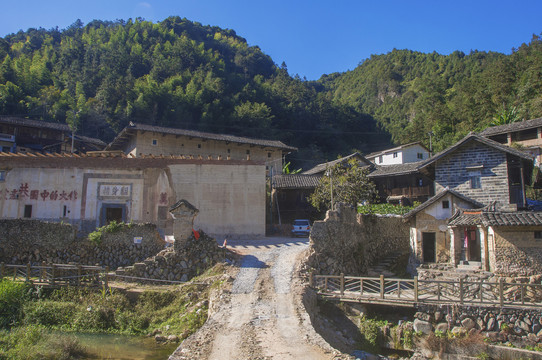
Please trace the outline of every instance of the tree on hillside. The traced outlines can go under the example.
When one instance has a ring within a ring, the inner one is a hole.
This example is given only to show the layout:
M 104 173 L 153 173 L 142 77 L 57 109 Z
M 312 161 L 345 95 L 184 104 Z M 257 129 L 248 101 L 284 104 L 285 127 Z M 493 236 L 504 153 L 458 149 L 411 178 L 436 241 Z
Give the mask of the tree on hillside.
M 491 123 L 489 124 L 492 126 L 496 126 L 508 124 L 516 122 L 520 120 L 520 116 L 519 115 L 516 107 L 515 106 L 508 109 L 503 105 L 502 109 L 494 116 Z
M 331 192 L 333 192 L 333 203 L 335 204 L 340 202 L 349 204 L 356 207 L 358 203 L 366 201 L 372 201 L 376 194 L 376 188 L 373 182 L 367 176 L 369 170 L 361 166 L 355 159 L 351 159 L 345 164 L 340 163 L 326 170 L 326 175 L 321 178 L 319 183 L 315 190 L 309 199 L 312 205 L 319 211 L 324 208 L 331 209 Z

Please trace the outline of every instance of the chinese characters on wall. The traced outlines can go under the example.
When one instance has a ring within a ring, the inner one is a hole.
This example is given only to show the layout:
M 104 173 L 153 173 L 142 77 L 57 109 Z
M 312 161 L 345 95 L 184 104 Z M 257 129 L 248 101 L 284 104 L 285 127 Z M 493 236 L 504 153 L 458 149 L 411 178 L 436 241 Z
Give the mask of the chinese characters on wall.
M 32 200 L 53 201 L 68 201 L 77 200 L 78 193 L 74 190 L 70 191 L 62 190 L 49 190 L 45 189 L 41 190 L 37 189 L 30 189 L 28 183 L 21 183 L 19 189 L 15 188 L 11 190 L 7 189 L 4 190 L 4 199 L 7 200 L 28 199 Z
M 127 197 L 131 196 L 131 185 L 123 184 L 99 184 L 99 196 L 106 197 Z

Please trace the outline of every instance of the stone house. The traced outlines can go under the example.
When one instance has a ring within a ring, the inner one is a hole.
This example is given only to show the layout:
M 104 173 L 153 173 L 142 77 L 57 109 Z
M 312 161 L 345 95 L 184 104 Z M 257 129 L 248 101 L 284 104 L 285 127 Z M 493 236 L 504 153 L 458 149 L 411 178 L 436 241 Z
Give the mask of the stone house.
M 106 150 L 122 150 L 125 154 L 137 157 L 144 155 L 164 156 L 187 155 L 205 159 L 209 158 L 229 160 L 250 160 L 264 163 L 268 172 L 273 168 L 273 173 L 282 173 L 282 167 L 283 157 L 290 152 L 297 151 L 295 147 L 288 146 L 281 142 L 274 140 L 257 139 L 221 134 L 216 134 L 190 130 L 162 127 L 135 123 L 131 122 L 128 126 L 123 129 L 111 143 L 107 145 Z
M 429 150 L 420 142 L 411 143 L 402 145 L 392 148 L 371 153 L 365 156 L 366 159 L 377 165 L 392 165 L 403 164 L 427 160 L 430 156 Z
M 265 235 L 265 165 L 264 161 L 226 159 L 217 157 L 197 159 L 192 156 L 165 156 L 143 155 L 136 157 L 126 155 L 122 151 L 112 152 L 99 152 L 83 154 L 22 154 L 0 153 L 0 219 L 34 219 L 75 224 L 82 232 L 88 232 L 113 220 L 128 222 L 154 222 L 163 234 L 172 234 L 172 219 L 167 209 L 181 199 L 186 199 L 201 211 L 194 225 L 215 236 L 248 237 L 259 237 Z
M 68 125 L 64 124 L 33 120 L 29 119 L 9 116 L 0 116 L 0 151 L 5 152 L 19 153 L 32 152 L 42 152 L 57 153 L 72 152 L 72 142 L 74 152 L 79 153 L 90 151 L 102 150 L 106 145 L 103 141 L 94 138 L 73 134 Z
M 535 159 L 536 165 L 540 167 L 542 152 L 542 118 L 539 118 L 523 121 L 497 126 L 489 127 L 478 134 L 481 136 L 486 137 L 499 143 L 510 146 L 514 143 L 521 145 L 524 151 L 532 155 Z
M 530 184 L 533 167 L 533 160 L 530 154 L 517 150 L 484 137 L 473 134 L 469 134 L 455 144 L 417 166 L 421 173 L 433 179 L 436 194 L 446 188 L 453 190 L 471 199 L 486 205 L 496 201 L 499 207 L 514 210 L 525 208 L 526 204 L 525 186 Z
M 462 195 L 454 190 L 444 189 L 419 206 L 404 215 L 404 221 L 408 223 L 410 227 L 410 245 L 416 264 L 427 263 L 446 263 L 450 261 L 450 235 L 448 232 L 448 222 L 456 210 L 463 208 L 466 209 L 483 207 L 483 205 Z
M 528 276 L 542 273 L 542 212 L 519 211 L 515 212 L 498 211 L 493 204 L 482 209 L 474 210 L 459 210 L 449 221 L 451 264 L 457 267 L 465 264 L 478 266 L 487 271 L 506 276 Z

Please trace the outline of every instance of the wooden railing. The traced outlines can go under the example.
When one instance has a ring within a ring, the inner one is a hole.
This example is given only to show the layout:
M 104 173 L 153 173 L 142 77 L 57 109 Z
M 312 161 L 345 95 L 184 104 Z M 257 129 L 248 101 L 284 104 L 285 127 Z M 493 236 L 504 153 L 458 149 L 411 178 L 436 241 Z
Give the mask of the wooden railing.
M 64 286 L 68 285 L 75 286 L 108 286 L 108 274 L 109 270 L 107 267 L 60 264 L 49 264 L 33 265 L 29 264 L 25 265 L 11 265 L 0 263 L 0 279 L 7 278 L 16 281 L 22 281 L 40 285 L 51 286 Z
M 464 281 L 460 279 L 456 281 L 406 279 L 386 278 L 382 275 L 378 278 L 370 277 L 358 277 L 339 275 L 315 275 L 311 274 L 309 279 L 311 287 L 315 288 L 321 295 L 345 301 L 357 301 L 361 302 L 408 306 L 421 303 L 430 304 L 456 304 L 476 306 L 487 306 L 542 307 L 542 284 L 508 283 L 501 279 L 497 282 L 473 281 Z

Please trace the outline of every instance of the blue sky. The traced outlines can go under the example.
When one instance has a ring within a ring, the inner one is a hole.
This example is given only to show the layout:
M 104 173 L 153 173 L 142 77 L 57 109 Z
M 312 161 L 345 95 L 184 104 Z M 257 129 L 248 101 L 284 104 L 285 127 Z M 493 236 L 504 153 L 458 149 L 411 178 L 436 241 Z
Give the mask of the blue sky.
M 75 0 L 28 0 L 24 1 L 1 0 L 0 25 L 0 36 L 34 27 L 52 28 L 57 26 L 62 29 L 70 25 L 78 18 L 87 23 L 93 19 L 110 20 L 140 17 L 156 22 L 174 14 L 200 23 L 233 29 L 252 45 L 257 45 L 279 65 L 285 61 L 291 74 L 297 74 L 310 80 L 317 79 L 323 74 L 354 69 L 359 62 L 373 54 L 387 53 L 394 48 L 448 54 L 456 50 L 468 53 L 472 50 L 496 51 L 510 54 L 512 48 L 529 42 L 533 34 L 542 34 L 542 0 L 493 1 L 479 0 L 420 1 L 412 0 L 395 1 L 343 0 L 277 0 L 273 1 L 247 0 L 166 0 L 162 1 L 96 0 L 82 2 Z

